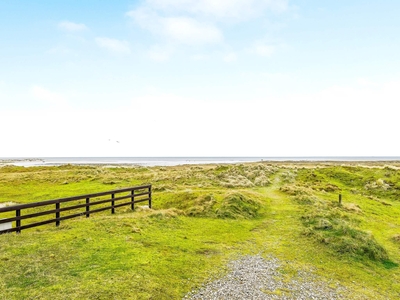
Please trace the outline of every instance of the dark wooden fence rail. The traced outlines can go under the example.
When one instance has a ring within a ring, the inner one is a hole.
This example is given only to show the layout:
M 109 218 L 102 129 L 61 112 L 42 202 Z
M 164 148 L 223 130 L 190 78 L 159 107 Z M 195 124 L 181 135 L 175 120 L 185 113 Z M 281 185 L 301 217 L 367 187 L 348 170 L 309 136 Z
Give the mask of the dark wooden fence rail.
M 15 225 L 8 229 L 0 230 L 0 234 L 4 233 L 13 232 L 19 233 L 24 229 L 35 227 L 51 223 L 55 223 L 56 226 L 59 226 L 61 221 L 85 215 L 88 218 L 90 214 L 108 210 L 113 214 L 115 213 L 115 208 L 130 205 L 133 211 L 136 203 L 148 201 L 149 208 L 151 208 L 152 194 L 151 185 L 139 186 L 115 190 L 91 194 L 70 197 L 25 204 L 11 206 L 0 208 L 0 224 L 15 222 Z M 22 225 L 22 220 L 35 218 L 54 214 L 56 218 L 32 223 L 26 225 Z M 47 210 L 26 214 L 22 213 L 28 209 L 43 208 L 41 207 L 47 207 Z M 81 209 L 85 208 L 82 212 L 64 215 L 66 211 Z M 92 206 L 103 204 L 110 203 L 110 206 L 103 207 L 95 209 L 91 209 Z M 10 215 L 10 213 L 15 212 L 15 217 L 1 218 L 6 214 Z M 102 199 L 98 200 L 93 198 L 105 197 L 103 196 L 112 196 L 108 199 Z M 125 199 L 130 199 L 130 202 L 117 203 Z M 73 203 L 84 200 L 86 203 L 79 204 Z M 66 206 L 66 202 L 72 206 L 61 207 L 63 203 Z M 50 210 L 48 206 L 53 206 L 54 208 Z

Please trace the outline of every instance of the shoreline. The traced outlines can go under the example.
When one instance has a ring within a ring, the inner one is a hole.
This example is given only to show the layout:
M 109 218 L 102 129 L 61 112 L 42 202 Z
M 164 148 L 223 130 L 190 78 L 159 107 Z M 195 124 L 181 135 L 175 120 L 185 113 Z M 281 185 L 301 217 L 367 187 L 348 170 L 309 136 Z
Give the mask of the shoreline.
M 91 157 L 79 157 L 25 158 L 0 158 L 0 167 L 7 166 L 34 167 L 54 167 L 66 165 L 79 166 L 110 167 L 166 167 L 192 165 L 210 165 L 233 164 L 240 164 L 257 163 L 281 165 L 366 165 L 391 165 L 400 166 L 400 157 L 263 157 L 170 157 Z

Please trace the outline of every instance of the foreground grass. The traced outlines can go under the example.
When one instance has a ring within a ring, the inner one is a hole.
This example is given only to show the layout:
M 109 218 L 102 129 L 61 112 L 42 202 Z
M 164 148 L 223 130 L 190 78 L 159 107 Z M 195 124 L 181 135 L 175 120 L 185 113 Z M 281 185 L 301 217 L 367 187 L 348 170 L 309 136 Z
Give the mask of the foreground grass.
M 11 299 L 15 298 L 26 299 L 35 297 L 49 299 L 55 297 L 65 299 L 71 298 L 78 299 L 90 298 L 111 299 L 176 299 L 208 277 L 214 265 L 222 265 L 222 260 L 241 248 L 240 243 L 250 239 L 249 233 L 254 224 L 250 222 L 225 222 L 183 217 L 146 217 L 141 213 L 133 219 L 128 213 L 112 219 L 106 218 L 94 218 L 90 220 L 74 221 L 63 227 L 45 232 L 35 232 L 31 234 L 9 235 L 2 239 L 1 259 L 2 269 L 3 299 Z
M 394 167 L 375 166 L 371 168 L 357 166 L 281 164 L 246 164 L 237 165 L 136 168 L 75 167 L 71 166 L 29 168 L 7 167 L 0 168 L 0 189 L 1 201 L 22 203 L 107 190 L 151 182 L 154 187 L 154 210 L 117 210 L 117 215 L 97 214 L 89 218 L 66 221 L 58 228 L 46 226 L 24 231 L 19 235 L 12 234 L 0 236 L 0 299 L 48 299 L 56 297 L 66 299 L 178 299 L 213 276 L 219 276 L 224 272 L 227 261 L 241 255 L 261 253 L 264 257 L 275 256 L 283 262 L 281 270 L 289 280 L 300 270 L 311 271 L 334 287 L 340 284 L 348 289 L 343 298 L 356 299 L 396 299 L 400 296 L 399 241 L 395 239 L 400 233 L 399 171 Z M 368 255 L 374 246 L 381 250 L 381 256 Z M 339 191 L 343 196 L 343 204 L 339 207 L 336 203 Z M 365 241 L 374 241 L 364 251 Z M 349 228 L 345 233 L 341 228 Z

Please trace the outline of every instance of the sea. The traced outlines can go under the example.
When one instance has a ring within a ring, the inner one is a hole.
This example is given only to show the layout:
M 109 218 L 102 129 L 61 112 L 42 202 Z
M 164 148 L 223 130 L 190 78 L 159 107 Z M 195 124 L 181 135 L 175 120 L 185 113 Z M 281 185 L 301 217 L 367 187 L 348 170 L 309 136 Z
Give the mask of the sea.
M 295 162 L 304 161 L 357 161 L 400 161 L 400 156 L 311 156 L 309 157 L 306 156 L 302 157 L 40 157 L 36 158 L 32 157 L 0 157 L 0 166 L 5 164 L 25 167 L 34 166 L 57 166 L 69 164 L 74 165 L 116 165 L 139 166 L 170 166 L 185 165 L 208 164 L 230 164 L 250 162 L 264 162 L 269 161 L 274 162 L 291 161 Z

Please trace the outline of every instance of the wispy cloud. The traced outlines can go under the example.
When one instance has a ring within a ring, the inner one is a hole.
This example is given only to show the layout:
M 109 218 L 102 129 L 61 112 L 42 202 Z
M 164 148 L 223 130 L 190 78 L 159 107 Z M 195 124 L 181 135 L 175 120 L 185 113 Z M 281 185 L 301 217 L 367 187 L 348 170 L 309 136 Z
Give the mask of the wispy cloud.
M 212 0 L 146 0 L 144 5 L 155 10 L 163 11 L 165 13 L 169 13 L 188 14 L 210 18 L 218 19 L 220 21 L 226 19 L 233 19 L 242 20 L 261 15 L 267 10 L 280 11 L 284 11 L 288 9 L 288 0 L 218 0 L 220 1 Z
M 223 28 L 222 23 L 226 22 L 241 22 L 262 16 L 265 12 L 270 10 L 279 11 L 284 11 L 288 9 L 288 0 L 221 0 L 217 1 L 213 0 L 146 0 L 137 8 L 126 13 L 138 25 L 144 29 L 150 31 L 156 36 L 161 37 L 168 42 L 190 45 L 200 45 L 220 43 L 224 40 Z
M 173 17 L 161 17 L 156 13 L 147 9 L 139 9 L 134 11 L 130 11 L 128 14 L 133 20 L 143 28 L 152 32 L 153 34 L 161 36 L 167 41 L 181 44 L 194 45 L 199 45 L 220 42 L 222 39 L 222 32 L 213 23 L 198 20 L 194 18 L 185 16 Z
M 96 42 L 99 47 L 104 48 L 112 52 L 117 53 L 124 54 L 128 54 L 131 52 L 128 41 L 122 41 L 120 40 L 103 37 L 99 37 L 95 39 Z
M 84 24 L 81 23 L 81 24 L 68 21 L 63 21 L 59 23 L 58 22 L 58 27 L 63 30 L 70 32 L 79 32 L 83 31 L 88 30 L 88 27 Z

